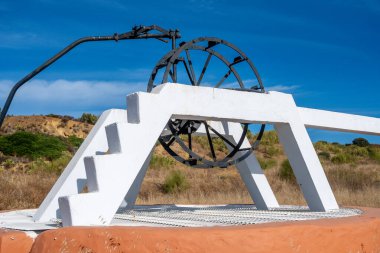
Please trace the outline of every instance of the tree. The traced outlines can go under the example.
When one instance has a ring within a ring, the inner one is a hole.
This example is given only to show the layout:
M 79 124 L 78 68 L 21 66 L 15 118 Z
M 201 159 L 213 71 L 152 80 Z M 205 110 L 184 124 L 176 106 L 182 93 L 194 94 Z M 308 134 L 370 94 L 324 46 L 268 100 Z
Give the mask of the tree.
M 357 138 L 353 140 L 352 143 L 357 146 L 362 147 L 366 147 L 370 145 L 370 143 L 364 138 Z
M 83 113 L 79 120 L 84 123 L 93 124 L 93 126 L 96 122 L 98 118 L 96 115 L 89 113 Z

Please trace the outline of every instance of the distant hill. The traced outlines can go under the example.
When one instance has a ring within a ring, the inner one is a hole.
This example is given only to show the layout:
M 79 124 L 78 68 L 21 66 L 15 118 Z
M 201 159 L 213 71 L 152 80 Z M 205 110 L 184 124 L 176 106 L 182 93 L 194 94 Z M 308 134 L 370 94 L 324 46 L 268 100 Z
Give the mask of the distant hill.
M 10 116 L 6 118 L 4 123 L 0 131 L 0 135 L 5 135 L 12 134 L 19 131 L 26 131 L 36 133 L 41 133 L 55 136 L 64 137 L 75 136 L 79 138 L 85 138 L 91 130 L 93 126 L 92 124 L 84 123 L 77 120 L 71 119 L 67 116 L 60 116 L 56 115 L 54 116 Z

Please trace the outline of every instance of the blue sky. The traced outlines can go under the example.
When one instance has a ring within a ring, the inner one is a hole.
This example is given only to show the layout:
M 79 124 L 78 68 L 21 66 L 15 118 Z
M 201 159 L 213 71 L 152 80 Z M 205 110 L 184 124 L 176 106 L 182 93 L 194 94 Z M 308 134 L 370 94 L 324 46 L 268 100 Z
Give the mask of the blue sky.
M 0 0 L 0 101 L 2 105 L 12 85 L 66 45 L 80 37 L 91 35 L 111 35 L 115 32 L 121 33 L 130 30 L 133 25 L 144 24 L 157 24 L 163 27 L 180 29 L 184 40 L 206 35 L 220 37 L 232 42 L 240 48 L 253 60 L 267 89 L 283 91 L 294 94 L 297 105 L 302 106 L 370 116 L 380 117 L 380 104 L 379 100 L 380 86 L 380 0 L 264 1 L 236 1 L 192 0 L 170 1 L 72 0 L 61 1 L 47 0 L 22 1 Z M 169 50 L 169 45 L 153 40 L 140 41 L 101 42 L 79 46 L 20 90 L 10 110 L 10 114 L 38 114 L 57 113 L 77 116 L 84 112 L 99 113 L 108 108 L 125 108 L 125 94 L 145 89 L 150 71 L 161 56 Z M 313 140 L 325 139 L 330 141 L 349 142 L 358 135 L 333 133 L 313 130 L 309 132 Z M 380 137 L 367 137 L 373 142 L 380 143 Z

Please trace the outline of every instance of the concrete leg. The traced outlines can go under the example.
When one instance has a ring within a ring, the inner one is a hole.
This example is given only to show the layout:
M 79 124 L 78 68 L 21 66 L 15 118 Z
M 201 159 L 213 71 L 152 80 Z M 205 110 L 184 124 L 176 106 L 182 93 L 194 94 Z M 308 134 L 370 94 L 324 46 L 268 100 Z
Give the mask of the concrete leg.
M 300 122 L 294 121 L 290 123 L 279 123 L 275 124 L 275 128 L 278 134 L 280 141 L 283 145 L 288 158 L 297 179 L 297 181 L 301 188 L 309 207 L 313 211 L 326 211 L 339 208 L 318 157 L 304 125 Z
M 258 209 L 265 210 L 272 208 L 279 207 L 279 205 L 274 194 L 264 173 L 254 153 L 252 153 L 249 157 L 244 160 L 236 165 L 242 179 L 249 192 L 251 197 L 255 204 Z M 229 133 L 231 135 L 226 137 L 233 143 L 236 144 L 239 140 L 242 133 L 242 129 L 240 124 L 234 123 L 228 123 L 228 129 L 225 129 L 225 133 Z M 242 148 L 246 148 L 250 147 L 250 143 L 246 137 L 242 145 Z M 232 148 L 227 144 L 225 145 L 231 150 Z M 227 126 L 227 124 L 225 123 L 222 125 Z

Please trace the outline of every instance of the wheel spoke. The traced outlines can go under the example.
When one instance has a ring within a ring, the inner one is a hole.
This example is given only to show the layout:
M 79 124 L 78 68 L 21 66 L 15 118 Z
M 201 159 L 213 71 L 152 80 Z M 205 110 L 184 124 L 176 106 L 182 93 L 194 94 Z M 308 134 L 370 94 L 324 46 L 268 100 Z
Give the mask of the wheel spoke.
M 174 136 L 172 136 L 168 142 L 167 145 L 169 146 L 173 145 L 172 144 L 175 140 Z
M 212 56 L 212 55 L 210 52 L 206 60 L 203 68 L 199 78 L 198 79 L 197 86 L 199 86 L 202 80 L 207 68 Z
M 222 83 L 228 78 L 232 71 L 231 72 L 231 68 L 222 78 L 219 82 L 215 87 L 215 88 L 219 88 Z
M 207 123 L 205 122 L 207 121 L 202 122 L 204 123 L 206 131 L 209 144 L 213 160 L 216 161 L 216 157 L 213 144 L 212 141 L 209 131 L 209 127 Z
M 186 55 L 190 70 L 193 82 L 194 82 L 194 86 L 197 82 L 195 76 L 195 74 L 192 62 L 189 51 L 186 48 L 185 52 L 186 50 Z
M 173 82 L 176 83 L 176 78 L 174 76 L 172 71 L 170 69 L 169 74 Z
M 193 80 L 188 67 L 185 61 L 183 59 L 182 61 L 184 65 L 188 76 L 190 81 L 192 82 L 190 83 L 194 86 L 195 85 L 194 80 Z
M 191 133 L 188 133 L 188 145 L 190 150 L 192 150 L 192 140 Z M 192 157 L 190 153 L 189 155 L 189 159 L 193 158 Z
M 237 148 L 235 147 L 237 146 L 232 143 L 226 138 L 221 134 L 214 129 L 210 126 L 209 125 L 209 129 L 213 132 L 225 142 L 233 148 Z

